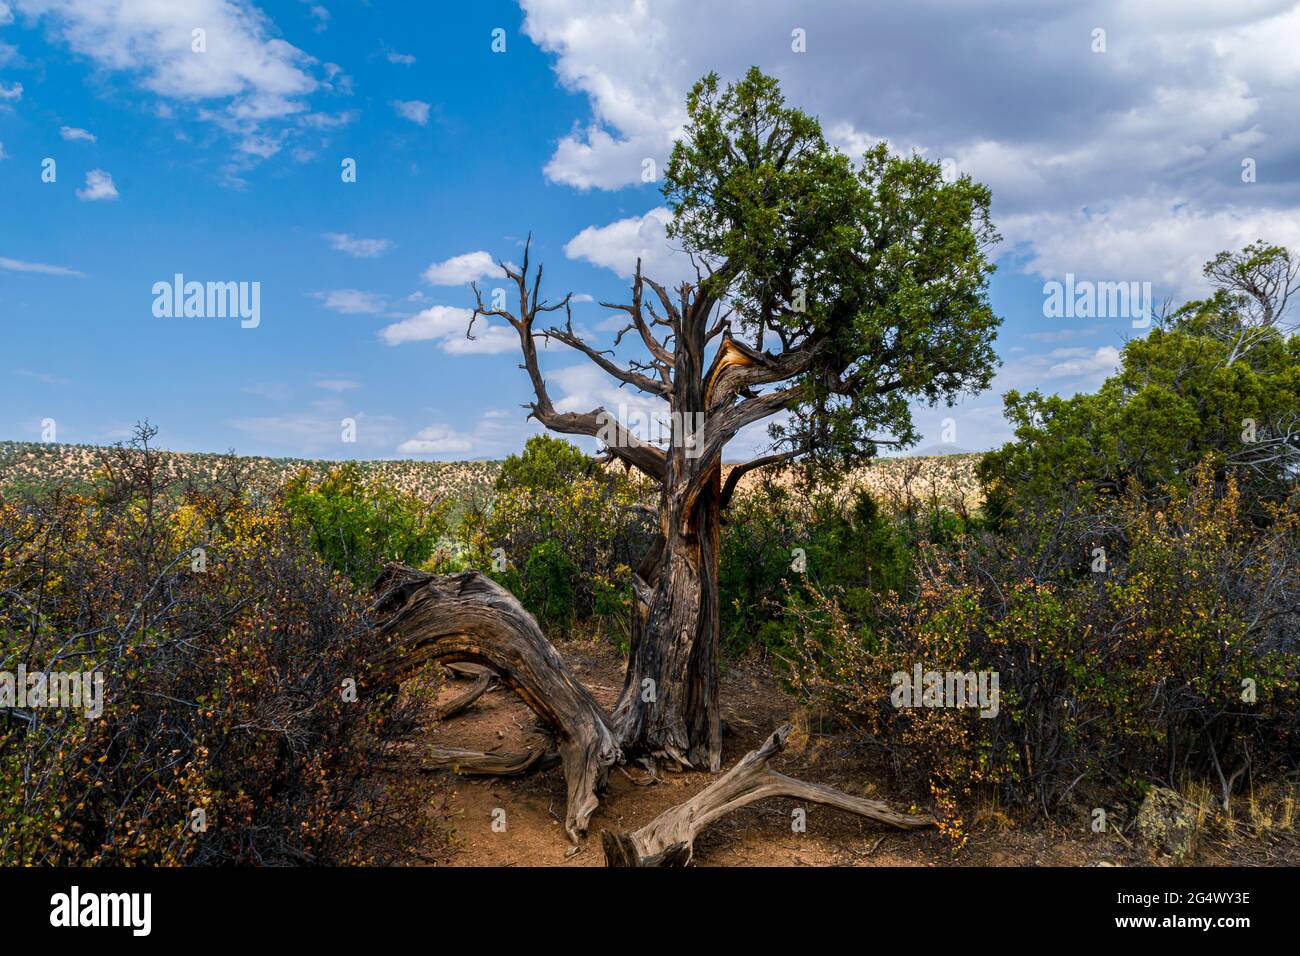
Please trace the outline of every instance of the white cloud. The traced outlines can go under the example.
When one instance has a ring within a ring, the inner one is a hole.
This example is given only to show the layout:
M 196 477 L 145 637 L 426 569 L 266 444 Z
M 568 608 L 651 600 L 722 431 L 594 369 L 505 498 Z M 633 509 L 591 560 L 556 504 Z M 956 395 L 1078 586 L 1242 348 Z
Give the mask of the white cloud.
M 352 380 L 344 379 L 322 379 L 315 382 L 316 387 L 326 390 L 336 392 L 343 392 L 360 388 L 360 383 Z
M 473 448 L 474 443 L 471 437 L 457 431 L 451 426 L 443 424 L 434 424 L 420 430 L 414 438 L 406 440 L 398 446 L 397 451 L 402 454 L 413 455 L 424 455 L 454 452 L 467 452 Z
M 20 100 L 22 97 L 24 86 L 20 83 L 14 83 L 8 86 L 0 81 L 0 102 L 14 102 Z
M 64 267 L 23 261 L 4 257 L 0 257 L 0 269 L 21 272 L 27 272 L 51 275 L 84 278 L 85 274 L 79 271 Z
M 425 309 L 415 315 L 380 329 L 379 336 L 387 345 L 394 346 L 411 342 L 434 341 L 448 354 L 496 354 L 519 349 L 519 340 L 514 330 L 503 324 L 492 324 L 480 316 L 474 323 L 472 340 L 466 336 L 473 313 L 470 309 L 439 305 L 435 305 Z
M 1120 351 L 1112 346 L 1103 346 L 1092 352 L 1085 350 L 1057 350 L 1065 354 L 1052 353 L 1052 357 L 1059 357 L 1065 359 L 1050 366 L 1047 372 L 1046 378 L 1074 377 L 1083 375 L 1104 377 L 1110 374 L 1120 365 Z
M 323 79 L 312 74 L 319 65 L 313 57 L 277 36 L 274 23 L 248 0 L 170 0 L 161 3 L 142 0 L 11 0 L 18 12 L 45 22 L 48 33 L 102 70 L 123 72 L 133 77 L 141 88 L 162 98 L 198 107 L 197 117 L 214 122 L 243 141 L 242 161 L 269 154 L 269 140 L 258 137 L 265 123 L 288 121 L 306 110 L 304 99 L 321 89 L 346 93 L 346 80 L 335 66 L 325 63 Z M 205 30 L 206 52 L 195 52 L 193 30 Z
M 503 324 L 487 322 L 483 316 L 474 323 L 473 339 L 466 337 L 463 333 L 449 337 L 442 342 L 442 347 L 445 352 L 455 355 L 470 354 L 498 354 L 515 352 L 520 348 L 518 334 L 511 328 Z
M 1201 265 L 1220 249 L 1235 249 L 1261 238 L 1293 247 L 1300 246 L 1300 208 L 1292 214 L 1281 214 L 1276 210 L 1244 204 L 1218 209 L 1202 209 L 1189 198 L 1185 200 L 1133 199 L 1108 208 L 1061 212 L 1042 211 L 1008 218 L 1001 226 L 1009 239 L 1014 236 L 1028 251 L 1021 268 L 1046 279 L 1061 280 L 1067 272 L 1096 281 L 1150 281 L 1158 303 L 1164 296 L 1176 299 L 1202 295 L 1207 291 L 1201 271 Z
M 598 266 L 610 269 L 620 276 L 630 278 L 634 273 L 638 257 L 642 263 L 643 273 L 660 283 L 670 287 L 685 279 L 694 279 L 695 273 L 689 258 L 671 244 L 666 230 L 672 216 L 665 207 L 656 207 L 642 216 L 625 218 L 604 226 L 588 226 L 563 247 L 567 257 L 586 261 Z
M 284 401 L 292 394 L 290 387 L 282 383 L 257 383 L 240 389 L 244 393 L 275 401 Z
M 326 309 L 346 314 L 376 314 L 383 311 L 385 307 L 382 297 L 370 292 L 352 289 L 341 289 L 311 293 L 312 297 L 321 301 Z
M 387 55 L 387 60 L 391 63 L 403 65 L 413 65 L 416 61 L 416 56 L 409 54 L 402 54 L 391 50 Z
M 0 160 L 4 160 L 9 158 L 4 148 L 3 142 L 0 142 Z
M 84 187 L 76 191 L 77 197 L 83 201 L 93 201 L 116 200 L 119 195 L 111 175 L 107 171 L 100 169 L 94 169 L 87 172 Z
M 476 251 L 453 257 L 441 262 L 432 263 L 423 274 L 426 281 L 431 284 L 449 286 L 464 285 L 483 277 L 500 275 L 500 268 L 490 254 L 484 251 Z
M 405 101 L 401 100 L 393 100 L 391 104 L 396 112 L 404 118 L 421 126 L 427 125 L 431 108 L 429 103 L 418 100 Z
M 31 378 L 44 384 L 57 386 L 62 385 L 69 385 L 73 383 L 70 380 L 47 373 L 21 368 L 14 370 L 14 374 L 27 378 Z
M 0 26 L 7 25 L 13 22 L 13 16 L 12 9 L 8 2 L 0 2 Z
M 252 417 L 232 420 L 227 423 L 274 454 L 314 455 L 321 454 L 336 458 L 352 455 L 360 448 L 378 450 L 391 448 L 395 437 L 394 420 L 389 416 L 372 416 L 358 412 L 348 415 L 332 415 L 305 413 Z M 355 443 L 344 442 L 342 420 L 346 417 L 355 420 Z
M 332 248 L 355 258 L 376 258 L 395 246 L 392 241 L 387 239 L 371 239 L 355 237 L 342 233 L 327 233 L 323 236 L 331 244 Z
M 722 0 L 708 5 L 679 0 L 613 5 L 597 0 L 523 0 L 525 32 L 551 55 L 559 82 L 588 99 L 589 115 L 560 140 L 544 171 L 551 180 L 584 189 L 639 186 L 643 159 L 655 159 L 660 170 L 683 125 L 685 93 L 700 76 L 715 69 L 726 83 L 756 64 L 780 79 L 788 101 L 820 117 L 830 140 L 855 155 L 880 137 L 901 153 L 920 148 L 929 158 L 948 158 L 993 190 L 995 223 L 1035 270 L 1195 283 L 1204 260 L 1244 238 L 1288 242 L 1300 217 L 1300 125 L 1293 120 L 1300 112 L 1300 6 L 1293 0 L 1261 0 L 1229 5 L 1201 2 L 1024 4 L 1016 0 L 922 0 L 864 11 L 857 0 L 829 0 L 800 9 L 796 25 L 785 0 Z M 628 274 L 628 241 L 602 251 L 597 240 L 628 236 L 599 233 L 575 255 Z M 793 24 L 807 30 L 808 54 L 791 54 L 788 40 Z M 1109 34 L 1106 54 L 1091 53 L 1091 30 L 1102 23 Z M 1249 157 L 1259 163 L 1258 183 L 1241 182 L 1241 162 Z
M 587 412 L 603 407 L 643 440 L 652 440 L 661 433 L 666 434 L 669 408 L 659 397 L 644 394 L 630 388 L 619 388 L 619 383 L 593 364 L 587 363 L 547 371 L 546 379 L 553 396 L 557 410 L 561 412 Z M 665 423 L 662 428 L 657 423 Z
M 96 135 L 84 129 L 65 126 L 60 126 L 60 137 L 66 141 L 87 141 L 93 143 L 97 141 Z
M 390 346 L 411 342 L 447 339 L 458 334 L 463 335 L 472 316 L 472 311 L 464 308 L 435 305 L 423 310 L 417 314 L 380 330 L 380 337 Z
M 523 412 L 495 409 L 484 412 L 468 432 L 443 423 L 435 423 L 423 429 L 397 447 L 397 454 L 416 456 L 431 455 L 449 457 L 499 457 L 518 451 L 529 436 L 544 431 L 534 419 L 526 419 Z

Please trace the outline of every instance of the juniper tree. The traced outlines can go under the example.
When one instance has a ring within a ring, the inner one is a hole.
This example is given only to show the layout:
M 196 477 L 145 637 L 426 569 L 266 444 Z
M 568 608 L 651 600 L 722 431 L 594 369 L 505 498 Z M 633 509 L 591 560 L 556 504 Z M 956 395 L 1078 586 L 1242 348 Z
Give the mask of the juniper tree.
M 627 317 L 612 349 L 597 349 L 573 329 L 569 294 L 553 303 L 541 298 L 542 266 L 533 267 L 526 245 L 521 266 L 500 265 L 518 293 L 514 309 L 485 304 L 476 285 L 475 317 L 500 316 L 516 330 L 533 393 L 529 414 L 551 431 L 599 438 L 605 455 L 647 475 L 658 488 L 658 539 L 635 571 L 631 654 L 613 723 L 622 750 L 717 770 L 721 756 L 718 668 L 718 563 L 721 516 L 743 474 L 796 460 L 818 470 L 843 468 L 874 455 L 881 446 L 905 446 L 917 440 L 908 406 L 915 401 L 952 403 L 960 393 L 987 387 L 996 361 L 992 345 L 998 321 L 988 302 L 989 248 L 998 238 L 989 219 L 990 191 L 964 176 L 948 182 L 939 165 L 916 155 L 897 157 L 881 142 L 855 161 L 828 143 L 817 119 L 786 103 L 775 80 L 755 68 L 723 90 L 715 73 L 698 81 L 688 96 L 688 122 L 669 159 L 663 191 L 673 217 L 667 233 L 694 266 L 695 280 L 668 287 L 636 266 L 627 301 L 603 304 Z M 554 341 L 580 353 L 620 384 L 663 402 L 673 431 L 667 442 L 650 441 L 603 408 L 567 413 L 557 410 L 538 362 L 538 341 Z M 771 449 L 723 474 L 723 453 L 742 428 L 768 420 Z M 560 313 L 566 322 L 539 329 L 537 322 Z

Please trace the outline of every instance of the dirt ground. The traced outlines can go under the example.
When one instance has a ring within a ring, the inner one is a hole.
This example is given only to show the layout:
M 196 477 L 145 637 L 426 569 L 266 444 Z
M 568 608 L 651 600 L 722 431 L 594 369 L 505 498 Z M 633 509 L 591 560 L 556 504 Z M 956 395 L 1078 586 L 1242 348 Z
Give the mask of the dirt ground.
M 1058 866 L 1167 864 L 1118 834 L 1092 834 L 1082 817 L 1077 829 L 1044 826 L 1018 827 L 1000 813 L 975 823 L 968 845 L 957 855 L 935 831 L 900 831 L 826 807 L 775 798 L 732 813 L 708 828 L 696 839 L 694 863 L 700 866 Z M 664 773 L 656 784 L 636 784 L 648 778 L 637 767 L 628 774 L 614 768 L 585 842 L 575 848 L 564 833 L 565 786 L 560 767 L 514 778 L 472 778 L 443 774 L 429 775 L 428 813 L 451 838 L 445 847 L 423 848 L 423 858 L 454 866 L 603 866 L 600 830 L 633 830 L 707 786 L 715 778 L 707 773 Z M 773 729 L 796 717 L 796 703 L 760 664 L 733 665 L 723 678 L 724 769 L 761 742 Z M 419 739 L 430 744 L 479 750 L 524 750 L 537 742 L 534 714 L 509 690 L 496 685 L 466 711 L 444 722 L 429 722 Z M 771 765 L 787 774 L 909 809 L 907 801 L 888 791 L 884 778 L 867 772 L 844 738 L 800 732 L 798 723 L 787 748 Z M 556 645 L 576 675 L 605 707 L 612 707 L 621 685 L 622 660 L 609 645 L 583 641 Z M 1296 864 L 1300 853 L 1293 831 L 1224 844 L 1204 840 L 1191 864 Z M 468 684 L 453 679 L 438 698 L 441 704 L 463 692 Z M 806 811 L 806 833 L 792 832 L 792 810 L 801 805 Z M 495 811 L 504 811 L 505 831 L 492 829 Z

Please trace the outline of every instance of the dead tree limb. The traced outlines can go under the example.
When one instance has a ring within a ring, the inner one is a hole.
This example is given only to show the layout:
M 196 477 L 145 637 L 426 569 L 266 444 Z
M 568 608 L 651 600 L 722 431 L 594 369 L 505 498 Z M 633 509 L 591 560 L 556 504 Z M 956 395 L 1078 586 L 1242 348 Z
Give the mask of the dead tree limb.
M 820 803 L 904 829 L 932 826 L 935 821 L 931 816 L 899 813 L 882 802 L 852 796 L 822 785 L 800 781 L 769 769 L 768 762 L 783 748 L 792 726 L 787 724 L 777 730 L 757 749 L 747 754 L 726 774 L 689 800 L 665 811 L 644 827 L 629 833 L 601 832 L 607 866 L 685 866 L 692 860 L 694 840 L 700 831 L 726 814 L 762 799 L 784 797 Z
M 375 584 L 376 599 L 371 612 L 380 634 L 390 637 L 390 645 L 375 664 L 372 676 L 376 687 L 392 686 L 431 661 L 477 663 L 491 668 L 534 711 L 554 735 L 564 769 L 567 788 L 566 832 L 575 843 L 581 838 L 598 803 L 597 793 L 604 789 L 609 768 L 623 758 L 619 742 L 603 709 L 574 677 L 532 617 L 509 591 L 475 571 L 442 577 L 392 563 Z
M 483 752 L 435 746 L 402 748 L 399 753 L 378 759 L 375 764 L 380 769 L 395 771 L 438 772 L 449 771 L 464 776 L 517 776 L 536 770 L 546 769 L 560 763 L 560 756 L 551 746 L 543 745 L 527 751 L 497 751 Z

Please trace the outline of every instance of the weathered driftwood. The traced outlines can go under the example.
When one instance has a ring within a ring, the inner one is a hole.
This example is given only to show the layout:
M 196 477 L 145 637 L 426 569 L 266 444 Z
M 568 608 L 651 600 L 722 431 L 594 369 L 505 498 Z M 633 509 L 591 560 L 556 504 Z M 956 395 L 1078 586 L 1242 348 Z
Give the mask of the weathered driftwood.
M 376 765 L 385 770 L 428 772 L 448 771 L 467 776 L 516 776 L 535 770 L 546 769 L 560 763 L 560 757 L 554 748 L 544 745 L 525 751 L 496 751 L 482 752 L 463 749 L 433 746 L 419 746 L 403 747 L 397 752 L 379 760 Z
M 642 828 L 629 833 L 602 832 L 602 841 L 608 866 L 685 866 L 692 859 L 694 840 L 700 831 L 726 814 L 762 799 L 773 797 L 786 797 L 824 804 L 904 829 L 931 826 L 936 821 L 930 816 L 899 813 L 882 802 L 852 796 L 822 785 L 802 782 L 770 769 L 768 765 L 771 758 L 783 748 L 792 726 L 786 724 L 774 732 L 761 747 L 747 754 L 725 775 L 689 800 L 666 811 Z
M 575 843 L 581 838 L 598 803 L 597 793 L 604 788 L 609 768 L 623 757 L 609 717 L 574 677 L 532 617 L 509 591 L 475 571 L 442 577 L 395 564 L 388 567 L 375 585 L 376 599 L 371 612 L 381 634 L 391 638 L 390 645 L 376 663 L 374 677 L 378 686 L 391 685 L 411 675 L 429 661 L 476 663 L 490 668 L 533 709 L 554 735 L 565 774 L 567 790 L 566 832 Z

